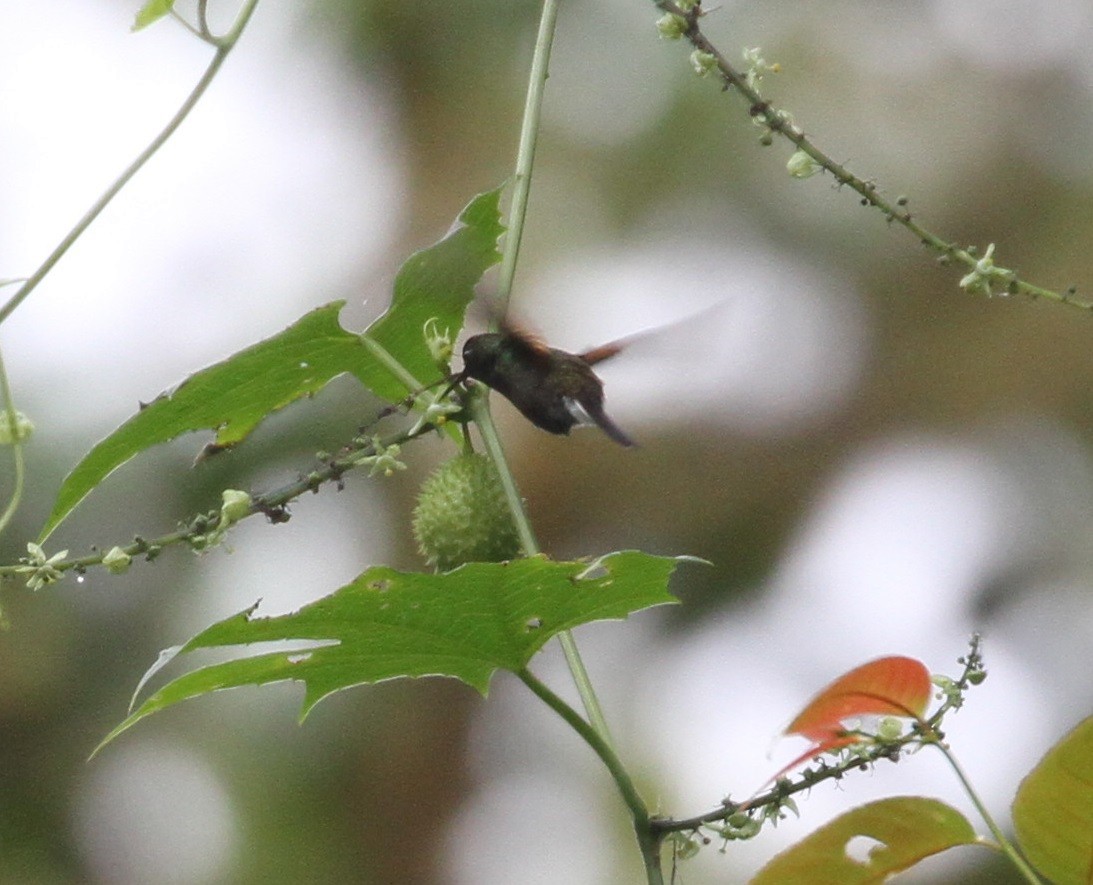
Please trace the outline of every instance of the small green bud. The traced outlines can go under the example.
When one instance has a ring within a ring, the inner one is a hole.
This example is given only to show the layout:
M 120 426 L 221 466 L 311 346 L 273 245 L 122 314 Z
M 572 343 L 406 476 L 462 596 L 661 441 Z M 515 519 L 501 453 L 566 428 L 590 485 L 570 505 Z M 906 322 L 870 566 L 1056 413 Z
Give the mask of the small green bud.
M 115 546 L 104 555 L 101 563 L 113 574 L 121 574 L 127 571 L 133 558 L 118 546 Z
M 728 818 L 722 832 L 723 837 L 731 840 L 748 840 L 759 834 L 762 826 L 761 821 L 754 819 L 749 815 L 743 812 L 737 812 Z
M 676 859 L 680 861 L 686 861 L 696 856 L 699 852 L 701 848 L 701 844 L 697 839 L 675 832 L 673 841 L 675 850 L 674 854 Z
M 789 159 L 787 163 L 787 170 L 791 176 L 796 179 L 808 179 L 822 170 L 822 166 L 812 157 L 803 150 L 797 150 Z
M 896 717 L 885 717 L 880 720 L 877 730 L 877 737 L 883 741 L 893 741 L 897 739 L 901 736 L 903 729 L 902 723 Z
M 223 529 L 249 515 L 252 505 L 252 500 L 249 494 L 239 490 L 227 489 L 222 492 L 222 505 L 220 513 L 220 523 L 219 528 Z
M 717 69 L 717 59 L 713 54 L 699 50 L 696 50 L 691 53 L 690 60 L 692 67 L 697 75 L 704 78 Z
M 687 32 L 688 24 L 686 20 L 680 16 L 675 14 L 669 13 L 657 20 L 656 25 L 661 37 L 665 39 L 674 40 L 678 40 Z
M 977 260 L 974 269 L 960 280 L 959 286 L 966 291 L 978 291 L 988 296 L 993 294 L 992 283 L 996 281 L 1008 284 L 1016 277 L 1011 270 L 996 266 L 993 259 L 995 244 L 991 242 L 986 249 L 982 257 Z M 966 250 L 969 256 L 974 257 L 976 253 L 974 247 L 970 247 Z
M 462 404 L 454 401 L 450 398 L 440 401 L 429 402 L 420 396 L 418 402 L 426 401 L 426 403 L 420 417 L 410 432 L 411 436 L 415 434 L 428 424 L 438 428 L 448 422 L 450 416 L 462 412 L 463 408 Z M 395 469 L 404 469 L 404 465 L 400 465 Z M 392 447 L 397 450 L 398 446 Z
M 423 327 L 423 333 L 427 347 L 434 362 L 443 372 L 447 373 L 453 352 L 453 341 L 449 329 L 439 330 L 437 317 L 433 317 L 426 321 Z
M 34 423 L 22 413 L 15 411 L 15 425 L 13 431 L 9 413 L 5 410 L 0 412 L 0 445 L 10 445 L 16 442 L 24 442 L 30 437 L 34 430 Z
M 355 459 L 356 463 L 360 465 L 369 465 L 369 478 L 379 473 L 390 478 L 396 471 L 406 470 L 406 465 L 398 459 L 402 449 L 397 443 L 384 447 L 378 435 L 372 438 L 371 449 L 372 453 Z
M 743 51 L 743 56 L 747 69 L 745 73 L 745 80 L 749 87 L 758 91 L 763 75 L 768 72 L 777 73 L 781 71 L 780 63 L 768 63 L 762 56 L 762 51 L 759 47 L 747 48 Z
M 253 501 L 248 493 L 239 490 L 227 489 L 222 492 L 222 504 L 215 527 L 209 529 L 211 518 L 201 514 L 192 521 L 189 528 L 190 534 L 186 540 L 193 551 L 203 553 L 221 544 L 232 526 L 252 512 Z
M 520 552 L 520 542 L 499 475 L 492 461 L 480 454 L 463 454 L 444 463 L 423 483 L 413 517 L 413 530 L 420 549 L 427 561 L 443 572 L 468 562 L 477 561 L 497 562 L 515 558 Z

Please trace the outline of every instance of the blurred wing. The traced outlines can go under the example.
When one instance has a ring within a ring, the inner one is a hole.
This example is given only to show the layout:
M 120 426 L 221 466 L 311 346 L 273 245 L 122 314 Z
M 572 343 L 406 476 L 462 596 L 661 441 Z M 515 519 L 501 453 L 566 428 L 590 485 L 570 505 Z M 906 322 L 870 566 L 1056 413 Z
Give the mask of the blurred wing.
M 528 355 L 534 359 L 543 359 L 549 357 L 550 349 L 543 339 L 507 316 L 500 320 L 499 324 L 502 332 L 510 337 L 512 341 L 522 346 Z
M 712 305 L 680 319 L 658 326 L 642 330 L 625 337 L 591 349 L 578 355 L 590 366 L 611 358 L 623 350 L 637 343 L 656 338 L 676 330 L 682 331 L 694 326 L 702 328 L 719 312 L 725 308 L 727 301 L 719 301 Z
M 579 354 L 580 358 L 589 365 L 594 365 L 616 355 L 625 348 L 632 338 L 627 338 L 608 343 Z

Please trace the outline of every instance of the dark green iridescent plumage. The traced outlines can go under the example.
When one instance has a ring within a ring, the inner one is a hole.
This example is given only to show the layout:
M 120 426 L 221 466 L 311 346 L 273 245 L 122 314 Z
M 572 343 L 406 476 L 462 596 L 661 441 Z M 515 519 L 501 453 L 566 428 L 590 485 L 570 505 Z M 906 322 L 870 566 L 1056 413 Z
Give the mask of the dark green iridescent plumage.
M 463 349 L 464 368 L 460 377 L 478 380 L 504 396 L 533 424 L 551 433 L 567 435 L 575 424 L 594 422 L 613 440 L 624 446 L 633 446 L 634 442 L 605 414 L 603 384 L 591 368 L 593 364 L 617 352 L 619 348 L 612 345 L 584 354 L 573 354 L 543 345 L 535 340 L 513 332 L 476 334 L 467 340 Z

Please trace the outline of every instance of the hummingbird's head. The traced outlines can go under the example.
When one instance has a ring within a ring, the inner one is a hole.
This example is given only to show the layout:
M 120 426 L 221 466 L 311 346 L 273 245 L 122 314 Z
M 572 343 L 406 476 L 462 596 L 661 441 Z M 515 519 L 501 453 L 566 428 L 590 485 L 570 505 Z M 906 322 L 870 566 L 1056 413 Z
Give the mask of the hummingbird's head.
M 496 333 L 483 333 L 468 338 L 464 345 L 462 352 L 464 367 L 462 375 L 484 381 L 491 375 L 500 354 L 503 342 L 503 335 Z

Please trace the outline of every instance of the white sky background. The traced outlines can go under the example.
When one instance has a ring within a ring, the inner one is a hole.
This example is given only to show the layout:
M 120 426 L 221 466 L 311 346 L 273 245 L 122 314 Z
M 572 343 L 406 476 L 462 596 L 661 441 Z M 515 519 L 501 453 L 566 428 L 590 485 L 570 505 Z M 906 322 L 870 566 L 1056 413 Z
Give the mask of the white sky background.
M 1014 420 L 955 439 L 913 435 L 881 440 L 848 455 L 788 547 L 762 608 L 715 617 L 681 646 L 663 638 L 656 613 L 588 630 L 582 645 L 624 748 L 664 789 L 665 810 L 703 811 L 727 793 L 757 787 L 780 763 L 765 757 L 772 738 L 814 692 L 837 674 L 881 653 L 905 653 L 950 674 L 976 621 L 970 599 L 1000 570 L 1049 558 L 1058 564 L 987 637 L 990 678 L 949 726 L 951 741 L 994 811 L 1002 817 L 1021 775 L 1091 704 L 1090 685 L 1072 666 L 1093 644 L 1087 548 L 1093 483 L 1089 453 L 1062 428 L 1017 415 Z M 179 132 L 0 331 L 6 362 L 22 408 L 34 414 L 39 433 L 99 438 L 145 401 L 198 367 L 269 335 L 367 276 L 403 223 L 397 114 L 356 79 L 347 76 L 318 36 L 308 39 L 304 4 L 265 3 L 209 93 Z M 680 374 L 677 354 L 664 353 L 656 367 L 618 368 L 608 400 L 619 423 L 685 419 L 698 406 L 735 432 L 776 435 L 837 418 L 869 355 L 869 326 L 856 294 L 828 269 L 810 267 L 742 231 L 725 242 L 666 243 L 666 232 L 688 220 L 682 209 L 666 207 L 663 226 L 557 263 L 528 287 L 562 299 L 532 319 L 558 344 L 579 349 L 721 304 L 687 358 L 714 367 L 701 388 Z M 207 64 L 210 50 L 168 22 L 134 37 L 125 3 L 57 2 L 0 4 L 0 277 L 26 275 L 170 116 Z M 453 828 L 454 882 L 558 881 L 558 844 L 566 845 L 566 882 L 617 882 L 602 846 L 619 834 L 620 808 L 588 753 L 549 713 L 503 680 L 480 716 L 479 762 L 498 779 L 470 801 Z M 74 827 L 93 864 L 110 857 L 109 881 L 202 881 L 211 857 L 231 862 L 230 823 L 167 860 L 141 851 L 186 817 L 231 820 L 231 802 L 201 756 L 181 747 L 149 753 L 138 731 L 123 749 L 140 773 L 189 783 L 192 793 L 168 815 L 153 813 L 171 788 L 146 789 L 128 766 L 95 768 L 74 806 Z M 686 875 L 692 885 L 753 869 L 774 850 L 853 804 L 903 791 L 967 804 L 944 767 L 921 759 L 817 791 L 802 804 L 803 818 L 723 857 L 708 849 Z M 272 576 L 257 575 L 266 543 L 235 556 L 205 559 L 210 581 L 336 586 L 303 562 L 276 560 Z M 985 50 L 971 21 L 991 22 L 991 4 L 959 3 L 946 42 L 916 42 L 921 52 L 953 53 L 990 70 L 1002 54 Z M 339 584 L 358 562 L 351 525 L 333 520 L 320 528 L 296 527 L 301 544 L 319 535 Z M 1032 68 L 1060 59 L 1059 36 L 1090 30 L 1087 5 L 1057 4 L 1070 29 L 1022 43 Z M 655 107 L 619 115 L 621 137 L 657 122 Z M 655 295 L 673 285 L 691 296 L 666 307 Z M 593 78 L 573 86 L 588 92 L 582 113 L 595 113 Z M 555 685 L 567 678 L 549 657 L 539 666 Z M 223 615 L 253 601 L 223 594 Z M 1064 169 L 1070 155 L 1054 141 L 1050 149 Z M 559 315 L 577 319 L 564 329 L 550 327 Z M 293 602 L 270 591 L 281 611 Z

